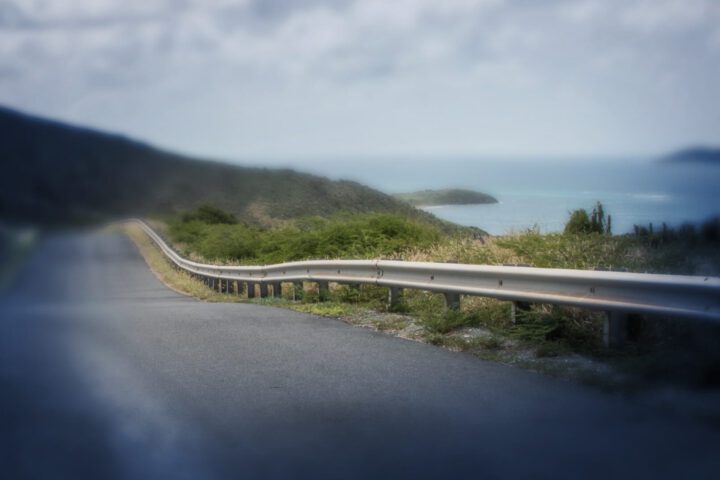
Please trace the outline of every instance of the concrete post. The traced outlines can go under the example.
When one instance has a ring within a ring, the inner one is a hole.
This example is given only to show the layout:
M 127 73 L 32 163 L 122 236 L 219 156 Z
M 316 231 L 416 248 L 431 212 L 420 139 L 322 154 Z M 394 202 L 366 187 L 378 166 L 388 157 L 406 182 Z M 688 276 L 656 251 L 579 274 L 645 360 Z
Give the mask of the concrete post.
M 264 298 L 268 297 L 268 284 L 264 282 L 263 282 L 259 284 L 260 288 L 260 297 L 263 298 Z
M 388 292 L 388 309 L 392 310 L 396 308 L 402 304 L 404 293 L 403 289 L 398 287 L 389 287 Z
M 628 329 L 628 315 L 626 312 L 616 311 L 608 311 L 604 320 L 603 337 L 603 343 L 606 348 L 613 348 L 621 346 L 626 342 Z
M 301 300 L 304 293 L 304 285 L 302 281 L 295 281 L 297 282 L 293 282 L 293 299 L 297 301 L 297 300 Z
M 319 281 L 318 283 L 319 297 L 319 301 L 325 301 L 329 299 L 329 282 L 323 281 Z
M 255 289 L 255 284 L 248 281 L 247 286 L 247 295 L 248 299 L 252 299 L 255 298 L 256 294 Z
M 444 295 L 447 308 L 453 310 L 459 310 L 460 306 L 460 294 L 452 292 L 445 292 Z
M 281 282 L 273 282 L 272 285 L 273 294 L 271 295 L 275 298 L 280 298 L 282 295 L 282 287 Z
M 518 320 L 522 320 L 526 312 L 528 312 L 531 308 L 530 303 L 525 302 L 513 301 L 511 305 L 511 320 L 513 324 L 517 324 Z

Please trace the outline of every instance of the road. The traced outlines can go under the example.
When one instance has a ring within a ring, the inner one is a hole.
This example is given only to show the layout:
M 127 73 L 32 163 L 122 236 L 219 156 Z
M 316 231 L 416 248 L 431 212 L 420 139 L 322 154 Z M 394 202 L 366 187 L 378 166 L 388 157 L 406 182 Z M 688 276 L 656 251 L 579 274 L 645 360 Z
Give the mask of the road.
M 258 305 L 205 303 L 173 293 L 153 276 L 131 242 L 121 234 L 86 232 L 56 234 L 45 241 L 21 272 L 14 287 L 0 301 L 0 473 L 7 479 L 38 478 L 238 479 L 245 478 L 714 478 L 720 464 L 720 427 L 699 418 L 657 408 L 472 357 L 346 325 L 339 321 Z

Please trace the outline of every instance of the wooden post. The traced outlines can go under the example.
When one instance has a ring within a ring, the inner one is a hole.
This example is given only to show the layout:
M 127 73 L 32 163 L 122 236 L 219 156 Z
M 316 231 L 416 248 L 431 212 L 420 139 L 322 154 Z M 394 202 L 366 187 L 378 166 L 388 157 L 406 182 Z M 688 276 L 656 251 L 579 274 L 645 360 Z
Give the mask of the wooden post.
M 319 297 L 319 301 L 325 301 L 329 299 L 329 282 L 325 281 L 319 281 L 318 283 Z
M 460 306 L 460 294 L 452 292 L 445 292 L 444 295 L 447 308 L 453 310 L 459 310 Z
M 391 310 L 395 309 L 401 305 L 403 300 L 404 292 L 402 288 L 398 287 L 389 287 L 388 292 L 388 309 Z
M 513 324 L 516 324 L 518 321 L 523 319 L 525 313 L 531 309 L 531 305 L 526 302 L 513 301 L 511 305 L 511 320 Z

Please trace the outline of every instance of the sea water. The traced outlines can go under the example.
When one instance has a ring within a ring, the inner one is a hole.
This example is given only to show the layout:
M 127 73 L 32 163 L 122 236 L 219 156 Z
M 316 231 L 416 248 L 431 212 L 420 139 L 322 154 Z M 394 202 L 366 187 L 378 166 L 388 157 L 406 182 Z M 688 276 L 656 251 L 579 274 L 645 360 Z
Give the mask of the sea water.
M 612 215 L 613 233 L 629 233 L 635 225 L 660 227 L 662 223 L 677 226 L 685 222 L 698 223 L 720 213 L 720 165 L 694 164 L 668 164 L 655 161 L 588 159 L 565 160 L 539 159 L 504 161 L 465 158 L 450 160 L 441 159 L 407 160 L 363 160 L 334 162 L 318 166 L 317 171 L 335 178 L 353 179 L 388 193 L 406 192 L 424 189 L 467 188 L 491 194 L 499 200 L 498 204 L 431 206 L 423 208 L 441 218 L 464 225 L 475 226 L 497 235 L 537 228 L 544 233 L 562 231 L 571 211 L 580 208 L 590 211 L 597 202 L 601 202 L 606 213 Z

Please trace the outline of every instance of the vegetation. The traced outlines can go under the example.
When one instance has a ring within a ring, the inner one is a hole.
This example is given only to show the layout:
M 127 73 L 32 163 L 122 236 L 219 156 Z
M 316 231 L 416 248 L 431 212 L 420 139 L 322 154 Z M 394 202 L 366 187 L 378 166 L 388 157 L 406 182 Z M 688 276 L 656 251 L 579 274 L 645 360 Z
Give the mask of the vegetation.
M 720 217 L 715 217 L 707 220 L 698 226 L 688 223 L 686 223 L 677 228 L 668 227 L 665 223 L 661 224 L 661 228 L 656 231 L 651 223 L 646 227 L 638 225 L 634 225 L 634 235 L 646 243 L 653 247 L 673 245 L 674 244 L 687 245 L 692 247 L 701 246 L 710 246 L 720 244 Z
M 174 214 L 193 209 L 203 204 L 211 204 L 233 214 L 239 221 L 266 226 L 278 224 L 286 220 L 312 215 L 331 217 L 340 213 L 390 213 L 430 222 L 447 229 L 453 229 L 449 224 L 378 191 L 354 182 L 329 180 L 325 178 L 293 171 L 252 168 L 194 159 L 167 152 L 118 136 L 71 126 L 26 115 L 0 107 L 0 157 L 2 161 L 0 180 L 0 221 L 53 225 L 99 222 L 118 217 Z
M 570 218 L 565 227 L 564 233 L 573 235 L 594 233 L 611 235 L 612 231 L 612 220 L 610 215 L 605 216 L 604 208 L 599 201 L 593 209 L 591 215 L 584 209 L 574 210 L 571 214 Z
M 379 256 L 407 260 L 567 268 L 691 274 L 720 272 L 720 253 L 714 244 L 700 239 L 715 238 L 717 222 L 695 229 L 694 237 L 666 228 L 666 241 L 652 242 L 648 235 L 613 236 L 597 232 L 542 235 L 534 229 L 516 235 L 492 238 L 445 234 L 435 226 L 393 215 L 345 215 L 329 219 L 307 218 L 269 229 L 242 223 L 233 224 L 209 223 L 197 211 L 170 220 L 166 233 L 177 246 L 197 259 L 258 264 L 310 258 L 370 258 Z M 687 324 L 654 319 L 651 325 L 641 321 L 633 323 L 642 327 L 647 342 L 634 344 L 629 350 L 611 355 L 601 346 L 603 313 L 550 305 L 533 305 L 512 324 L 509 303 L 482 297 L 465 297 L 459 310 L 446 310 L 442 294 L 407 289 L 401 309 L 389 311 L 386 289 L 370 285 L 357 286 L 331 285 L 330 295 L 322 303 L 316 285 L 307 282 L 302 291 L 295 291 L 292 284 L 283 285 L 283 299 L 256 299 L 251 301 L 340 318 L 354 324 L 370 327 L 457 350 L 466 350 L 483 358 L 521 365 L 555 374 L 567 374 L 568 369 L 595 382 L 596 374 L 586 370 L 599 368 L 595 362 L 610 362 L 623 371 L 643 375 L 658 375 L 657 369 L 647 367 L 668 351 L 669 339 L 692 339 L 694 334 L 685 331 Z M 717 362 L 712 349 L 699 349 L 710 352 L 703 361 L 693 364 L 674 356 L 663 364 L 668 372 L 692 370 L 699 383 Z M 188 277 L 180 282 L 195 282 L 200 290 L 208 291 L 207 287 Z M 603 224 L 601 210 L 597 208 L 596 221 Z M 689 248 L 689 238 L 696 238 L 695 247 Z M 563 358 L 562 363 L 553 363 L 553 358 Z M 571 356 L 579 352 L 586 357 Z
M 274 228 L 257 226 L 245 223 L 232 223 L 233 219 L 214 207 L 204 206 L 169 222 L 167 233 L 172 241 L 180 245 L 186 254 L 198 256 L 211 261 L 226 261 L 253 264 L 266 264 L 305 259 L 332 258 L 372 258 L 392 256 L 411 248 L 428 248 L 446 236 L 440 228 L 430 223 L 394 214 L 380 214 L 344 215 L 331 218 L 311 217 L 296 220 Z M 217 220 L 224 217 L 223 223 Z
M 211 225 L 222 224 L 232 225 L 238 223 L 237 218 L 232 213 L 226 212 L 214 206 L 205 204 L 198 207 L 195 211 L 183 213 L 181 217 L 182 221 L 186 223 L 195 221 Z
M 403 193 L 395 194 L 394 197 L 415 206 L 454 205 L 497 203 L 497 199 L 487 194 L 470 190 L 460 189 L 444 189 L 442 190 L 426 190 L 409 193 Z

